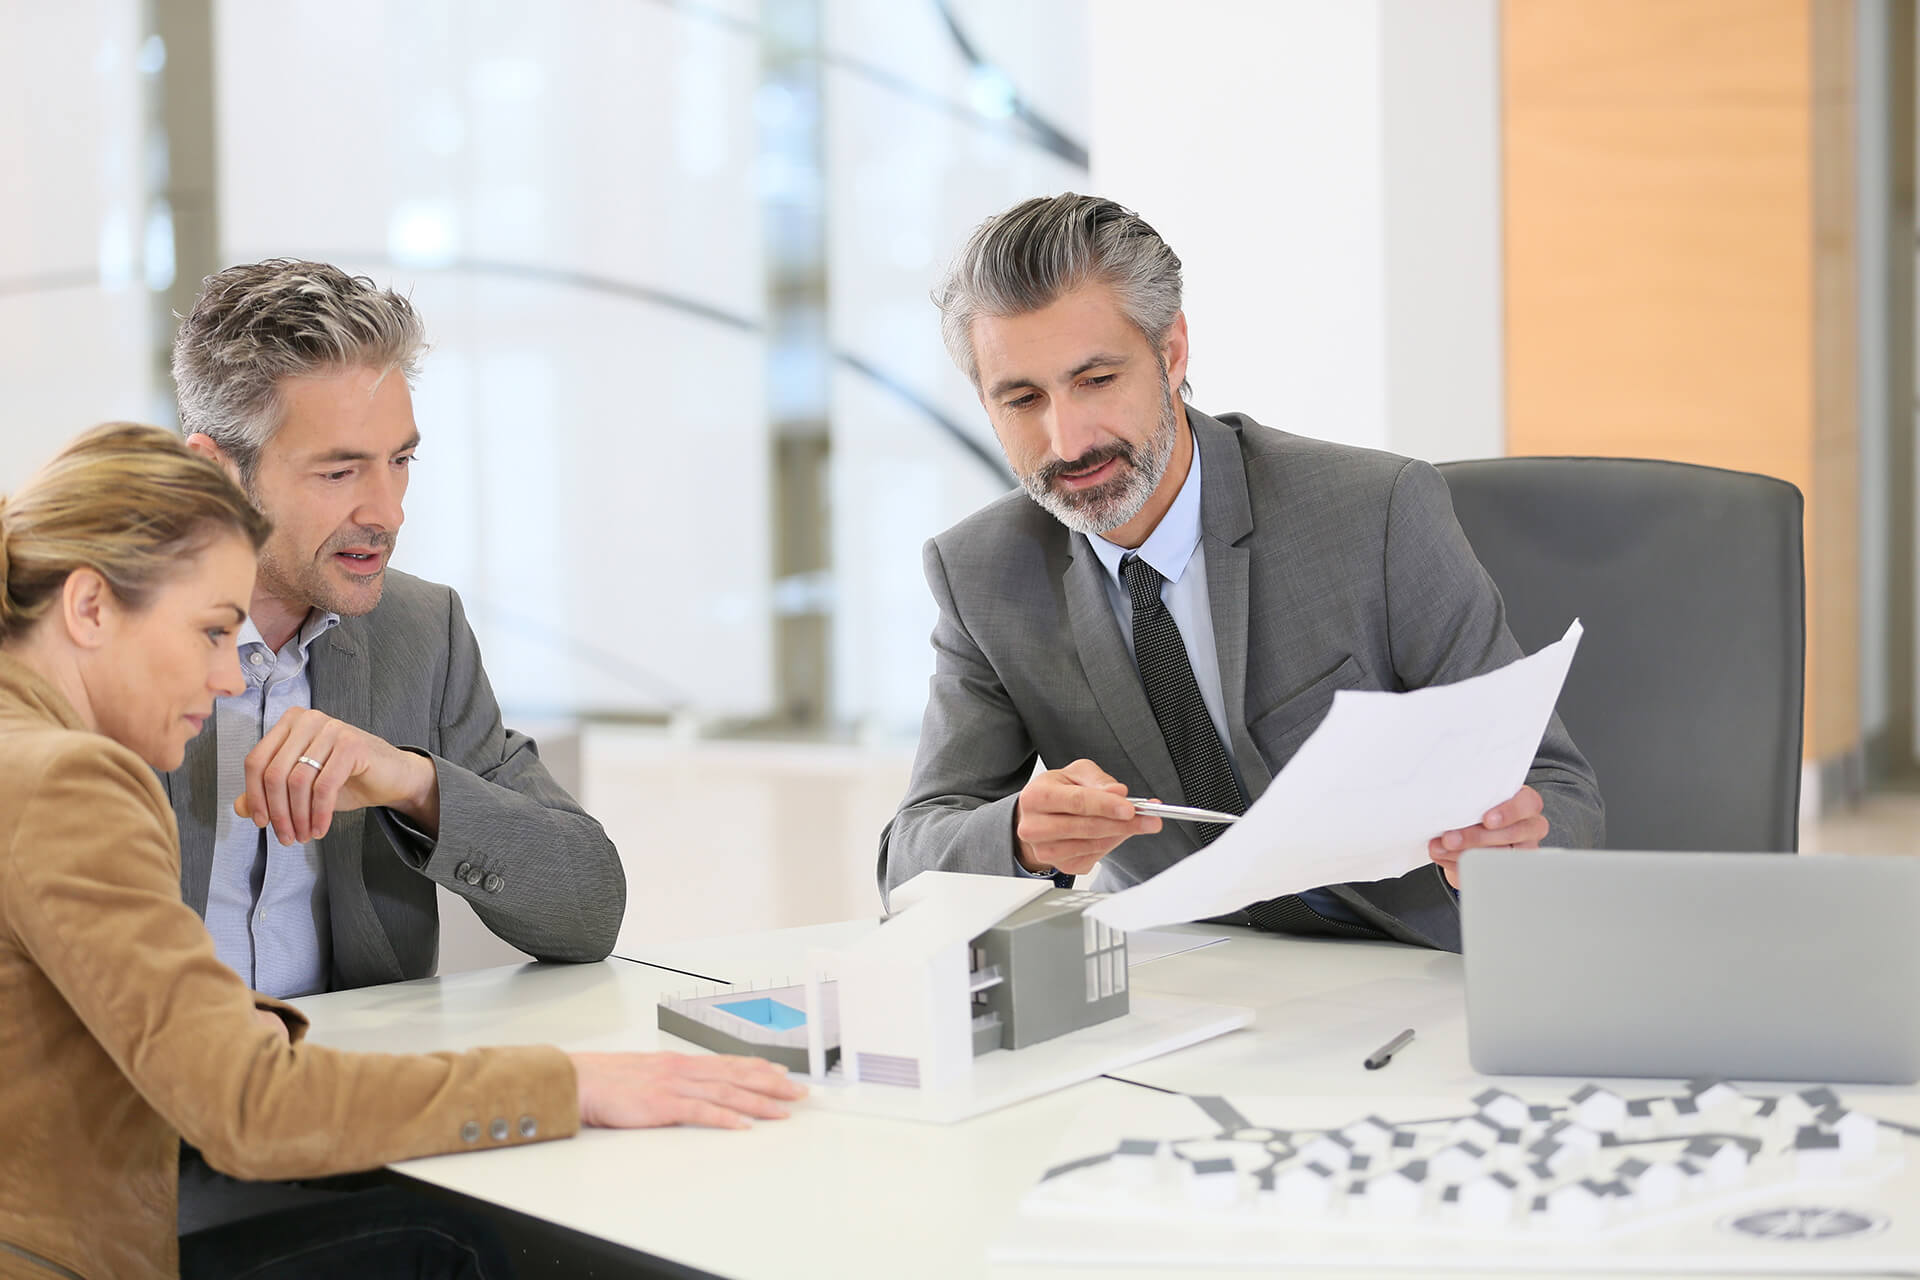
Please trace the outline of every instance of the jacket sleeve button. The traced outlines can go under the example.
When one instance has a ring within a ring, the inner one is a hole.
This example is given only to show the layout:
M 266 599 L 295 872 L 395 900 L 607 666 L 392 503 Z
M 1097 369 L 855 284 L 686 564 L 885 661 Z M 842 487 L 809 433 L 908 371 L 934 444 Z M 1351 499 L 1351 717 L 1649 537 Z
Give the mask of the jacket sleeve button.
M 490 1136 L 494 1142 L 503 1142 L 507 1140 L 510 1132 L 508 1122 L 503 1118 L 495 1118 L 490 1127 Z
M 519 1121 L 519 1134 L 522 1139 L 533 1139 L 537 1133 L 537 1124 L 535 1118 L 530 1115 L 523 1115 Z
M 486 892 L 498 894 L 504 886 L 504 880 L 498 873 L 485 875 L 483 886 Z
M 463 1142 L 470 1144 L 477 1143 L 481 1135 L 480 1125 L 475 1121 L 468 1121 L 461 1128 L 460 1135 Z

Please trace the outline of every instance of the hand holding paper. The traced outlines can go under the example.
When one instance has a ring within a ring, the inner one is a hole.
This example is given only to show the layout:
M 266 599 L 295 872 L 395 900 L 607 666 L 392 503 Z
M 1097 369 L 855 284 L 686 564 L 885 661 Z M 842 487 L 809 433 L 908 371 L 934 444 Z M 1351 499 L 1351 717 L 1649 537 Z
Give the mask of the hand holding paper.
M 1550 829 L 1544 814 L 1544 799 L 1532 787 L 1523 785 L 1513 797 L 1490 810 L 1477 826 L 1449 831 L 1428 842 L 1429 857 L 1441 867 L 1450 886 L 1460 888 L 1458 865 L 1460 856 L 1468 849 L 1505 847 L 1538 848 Z
M 1099 903 L 1087 913 L 1114 928 L 1129 930 L 1223 915 L 1253 902 L 1327 885 L 1395 878 L 1429 864 L 1429 843 L 1438 834 L 1478 826 L 1490 810 L 1512 799 L 1524 784 L 1583 632 L 1577 619 L 1562 639 L 1497 671 L 1452 684 L 1397 693 L 1341 691 L 1326 718 L 1245 816 L 1209 845 L 1146 882 Z

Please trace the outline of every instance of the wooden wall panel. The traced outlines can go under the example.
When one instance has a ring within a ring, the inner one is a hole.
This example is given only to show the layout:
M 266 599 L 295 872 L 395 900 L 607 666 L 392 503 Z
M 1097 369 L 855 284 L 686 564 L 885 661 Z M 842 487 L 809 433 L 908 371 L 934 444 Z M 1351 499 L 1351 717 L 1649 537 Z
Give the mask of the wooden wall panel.
M 1808 756 L 1824 760 L 1858 743 L 1853 261 L 1851 0 L 1505 0 L 1502 30 L 1508 452 L 1659 457 L 1762 472 L 1795 482 L 1808 496 L 1809 644 Z

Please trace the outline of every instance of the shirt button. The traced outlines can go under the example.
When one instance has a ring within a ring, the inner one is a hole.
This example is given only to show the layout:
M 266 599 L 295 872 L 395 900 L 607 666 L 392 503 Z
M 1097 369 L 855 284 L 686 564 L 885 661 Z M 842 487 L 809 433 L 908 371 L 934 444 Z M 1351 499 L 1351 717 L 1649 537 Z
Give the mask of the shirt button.
M 492 1123 L 490 1129 L 491 1138 L 496 1142 L 505 1142 L 509 1136 L 509 1124 L 504 1118 L 496 1118 Z
M 461 878 L 470 886 L 478 886 L 482 884 L 483 874 L 480 869 L 469 866 Z
M 496 873 L 485 876 L 483 885 L 486 892 L 498 894 L 504 886 L 504 879 Z
M 472 867 L 470 862 L 463 861 L 457 865 L 453 873 L 455 878 L 460 880 L 465 881 Z
M 537 1135 L 537 1124 L 534 1117 L 530 1115 L 523 1115 L 519 1121 L 519 1134 L 522 1139 L 531 1139 Z
M 463 1142 L 470 1144 L 476 1143 L 482 1134 L 479 1124 L 474 1121 L 468 1121 L 461 1128 L 460 1135 Z
M 262 654 L 256 651 L 250 655 L 250 660 L 253 665 L 258 666 L 263 664 L 264 658 Z

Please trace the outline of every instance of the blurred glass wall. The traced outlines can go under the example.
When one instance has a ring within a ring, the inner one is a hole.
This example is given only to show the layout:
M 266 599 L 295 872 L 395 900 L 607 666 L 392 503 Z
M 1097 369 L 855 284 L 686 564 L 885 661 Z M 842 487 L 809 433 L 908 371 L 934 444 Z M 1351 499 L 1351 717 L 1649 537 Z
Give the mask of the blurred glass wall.
M 687 717 L 700 724 L 911 734 L 924 700 L 933 612 L 920 571 L 920 543 L 1011 484 L 970 387 L 947 361 L 928 294 L 947 256 L 982 217 L 1026 195 L 1086 185 L 1087 0 L 548 0 L 197 0 L 212 18 L 211 140 L 168 136 L 185 116 L 155 99 L 171 0 L 2 1 L 0 159 L 13 177 L 0 208 L 0 482 L 10 486 L 75 430 L 112 416 L 173 420 L 162 365 L 173 231 L 163 199 L 169 151 L 207 141 L 215 158 L 218 264 L 287 255 L 328 260 L 411 294 L 435 342 L 415 397 L 424 439 L 396 564 L 462 591 L 503 704 L 524 715 Z M 818 616 L 825 640 L 810 726 L 776 695 L 782 616 Z M 822 569 L 783 569 L 781 493 L 814 485 Z M 817 420 L 822 466 L 783 478 L 774 435 Z

